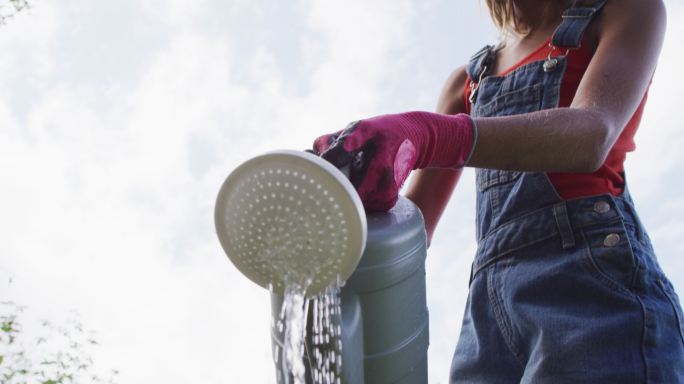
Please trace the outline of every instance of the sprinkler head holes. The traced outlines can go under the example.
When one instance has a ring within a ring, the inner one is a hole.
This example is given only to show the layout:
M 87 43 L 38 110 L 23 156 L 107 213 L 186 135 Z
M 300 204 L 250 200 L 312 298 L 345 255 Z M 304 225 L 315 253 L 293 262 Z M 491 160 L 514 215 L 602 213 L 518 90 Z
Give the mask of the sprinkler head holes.
M 367 231 L 366 217 L 361 201 L 352 185 L 342 172 L 325 160 L 311 153 L 289 150 L 278 150 L 250 159 L 239 166 L 230 174 L 220 189 L 215 208 L 215 224 L 220 243 L 231 261 L 243 274 L 256 283 L 277 293 L 283 293 L 288 284 L 307 285 L 307 296 L 311 297 L 323 291 L 331 284 L 345 281 L 356 268 L 365 247 Z

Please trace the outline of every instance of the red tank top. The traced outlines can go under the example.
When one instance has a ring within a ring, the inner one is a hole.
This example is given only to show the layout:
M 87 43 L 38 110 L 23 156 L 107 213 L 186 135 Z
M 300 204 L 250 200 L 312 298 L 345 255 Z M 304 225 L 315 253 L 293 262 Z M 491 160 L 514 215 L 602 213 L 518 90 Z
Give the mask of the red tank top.
M 640 122 L 648 91 L 646 91 L 637 109 L 625 127 L 614 145 L 611 149 L 603 165 L 596 171 L 592 173 L 565 173 L 549 172 L 548 176 L 559 195 L 564 199 L 569 199 L 609 193 L 615 196 L 621 195 L 624 188 L 624 161 L 627 153 L 635 150 L 634 137 Z M 587 47 L 588 44 L 582 44 L 580 48 L 569 52 L 566 71 L 562 80 L 560 91 L 559 107 L 569 107 L 573 99 L 583 75 L 586 70 L 593 55 Z M 551 39 L 548 39 L 536 50 L 520 61 L 497 76 L 504 76 L 519 67 L 535 61 L 546 59 L 550 49 L 548 45 Z M 469 76 L 466 81 L 464 93 L 467 113 L 471 112 L 471 106 L 469 101 L 471 80 Z M 564 52 L 556 49 L 551 56 L 558 56 Z

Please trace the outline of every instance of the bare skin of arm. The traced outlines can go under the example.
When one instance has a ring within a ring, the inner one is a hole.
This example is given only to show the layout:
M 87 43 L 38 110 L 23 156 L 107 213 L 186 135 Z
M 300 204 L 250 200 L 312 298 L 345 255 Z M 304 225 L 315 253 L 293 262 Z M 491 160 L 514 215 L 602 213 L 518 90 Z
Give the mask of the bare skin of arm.
M 503 117 L 475 118 L 478 129 L 478 140 L 470 161 L 467 165 L 473 167 L 528 171 L 593 172 L 602 165 L 610 150 L 641 101 L 655 69 L 664 36 L 666 20 L 665 8 L 661 0 L 624 0 L 619 2 L 613 1 L 607 3 L 597 27 L 598 43 L 594 56 L 585 73 L 570 107 L 547 110 L 525 114 Z
M 429 246 L 438 222 L 447 205 L 453 191 L 461 175 L 462 170 L 434 168 L 428 168 L 414 171 L 405 196 L 415 203 L 419 207 L 424 218 L 427 236 L 427 241 Z M 467 76 L 464 66 L 454 70 L 444 86 L 438 101 L 437 112 L 444 114 L 457 114 L 466 112 L 463 92 Z
M 638 106 L 652 77 L 662 45 L 666 22 L 666 13 L 662 0 L 624 0 L 620 2 L 608 2 L 603 10 L 595 31 L 598 42 L 593 59 L 583 77 L 571 106 L 512 116 L 474 119 L 478 129 L 478 138 L 472 157 L 467 165 L 474 167 L 525 171 L 592 172 L 601 166 L 613 145 Z M 424 217 L 429 245 L 435 229 L 461 174 L 461 170 L 441 169 L 415 170 L 406 194 L 421 210 Z M 466 78 L 465 68 L 461 67 L 453 72 L 444 87 L 437 108 L 437 113 L 452 114 L 465 112 L 463 89 Z

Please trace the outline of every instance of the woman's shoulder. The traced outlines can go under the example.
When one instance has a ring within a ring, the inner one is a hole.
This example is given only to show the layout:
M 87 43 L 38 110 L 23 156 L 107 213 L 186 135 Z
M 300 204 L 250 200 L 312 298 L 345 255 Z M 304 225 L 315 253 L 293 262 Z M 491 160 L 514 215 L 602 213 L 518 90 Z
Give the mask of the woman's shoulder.
M 666 10 L 663 0 L 608 0 L 601 11 L 597 14 L 596 19 L 588 26 L 585 36 L 583 40 L 587 43 L 592 51 L 595 51 L 602 37 L 608 34 L 617 33 L 622 33 L 627 27 L 633 32 L 642 33 L 648 33 L 653 27 L 653 25 L 664 24 L 666 21 Z M 589 5 L 598 3 L 601 0 L 595 0 L 583 3 Z
M 598 46 L 599 42 L 604 35 L 612 30 L 617 30 L 627 25 L 632 29 L 642 31 L 648 33 L 649 28 L 653 28 L 651 23 L 665 23 L 665 6 L 663 0 L 607 0 L 600 12 L 597 12 L 593 19 L 587 27 L 582 38 L 582 47 L 588 49 L 592 55 Z M 591 1 L 578 2 L 577 6 L 582 7 L 589 7 L 598 4 L 604 0 L 593 0 Z
M 438 101 L 437 112 L 447 114 L 466 113 L 465 96 L 464 92 L 467 79 L 466 66 L 464 65 L 451 71 L 444 84 Z
M 665 5 L 663 0 L 607 0 L 604 7 L 606 13 L 628 15 L 645 17 L 654 15 L 665 10 Z M 594 0 L 589 2 L 589 4 L 595 4 L 600 2 L 602 0 Z

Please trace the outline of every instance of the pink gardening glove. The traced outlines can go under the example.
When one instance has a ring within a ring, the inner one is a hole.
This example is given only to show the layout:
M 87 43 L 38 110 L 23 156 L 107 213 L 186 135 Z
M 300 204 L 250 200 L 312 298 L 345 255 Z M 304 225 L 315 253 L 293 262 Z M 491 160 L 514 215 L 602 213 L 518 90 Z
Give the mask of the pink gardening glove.
M 407 113 L 384 115 L 353 122 L 346 129 L 316 138 L 313 147 L 313 151 L 339 168 L 349 167 L 349 178 L 356 189 L 366 209 L 373 210 L 387 211 L 393 207 L 398 199 L 398 193 L 411 170 L 431 167 L 444 168 L 460 168 L 464 166 L 472 152 L 476 137 L 475 125 L 467 114 L 447 115 L 425 112 L 407 112 Z

